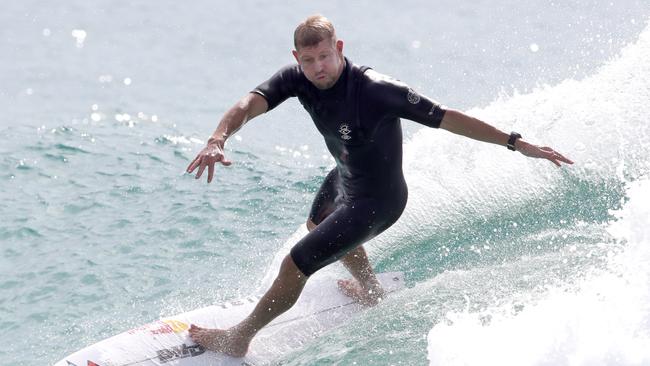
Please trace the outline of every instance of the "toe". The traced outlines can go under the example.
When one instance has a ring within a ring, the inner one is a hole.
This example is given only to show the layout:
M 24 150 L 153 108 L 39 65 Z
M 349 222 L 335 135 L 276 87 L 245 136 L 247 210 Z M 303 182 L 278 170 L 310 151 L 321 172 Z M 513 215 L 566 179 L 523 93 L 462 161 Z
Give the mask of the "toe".
M 205 330 L 205 328 L 200 327 L 194 324 L 191 324 L 189 330 L 192 331 L 196 332 L 197 331 Z
M 339 280 L 338 283 L 339 290 L 345 295 L 352 298 L 356 300 L 359 298 L 358 290 L 356 282 L 351 280 Z
M 196 325 L 191 325 L 188 331 L 190 338 L 191 338 L 195 341 L 196 341 L 201 338 L 201 336 L 204 330 L 203 328 L 195 326 Z

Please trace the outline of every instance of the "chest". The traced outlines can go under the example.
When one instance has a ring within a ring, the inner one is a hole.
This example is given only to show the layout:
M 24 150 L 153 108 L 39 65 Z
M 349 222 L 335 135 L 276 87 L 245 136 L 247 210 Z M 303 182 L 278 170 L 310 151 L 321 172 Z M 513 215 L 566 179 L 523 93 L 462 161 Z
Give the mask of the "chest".
M 364 143 L 364 138 L 365 134 L 358 120 L 356 100 L 345 96 L 331 97 L 324 98 L 316 95 L 305 95 L 298 98 L 305 109 L 310 115 L 316 127 L 326 140 L 333 142 L 338 142 L 344 145 L 356 145 Z

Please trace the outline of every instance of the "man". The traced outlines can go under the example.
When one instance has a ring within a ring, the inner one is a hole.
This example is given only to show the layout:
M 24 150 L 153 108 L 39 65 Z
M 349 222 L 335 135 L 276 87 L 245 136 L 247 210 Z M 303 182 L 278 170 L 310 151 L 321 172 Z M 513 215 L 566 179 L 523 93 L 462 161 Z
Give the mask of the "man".
M 526 142 L 516 133 L 507 134 L 481 121 L 454 110 L 446 110 L 428 98 L 417 93 L 404 84 L 366 68 L 354 65 L 343 56 L 343 42 L 337 39 L 332 24 L 323 16 L 311 16 L 298 26 L 294 33 L 294 56 L 298 64 L 285 67 L 244 97 L 225 114 L 206 146 L 188 166 L 187 171 L 191 173 L 198 168 L 197 179 L 208 169 L 208 183 L 213 180 L 215 162 L 227 166 L 232 163 L 224 156 L 224 142 L 247 121 L 274 108 L 289 97 L 296 96 L 311 116 L 317 128 L 324 137 L 328 149 L 336 161 L 336 166 L 325 179 L 314 201 L 307 223 L 309 233 L 296 244 L 282 262 L 277 278 L 249 316 L 240 323 L 227 330 L 202 328 L 192 325 L 190 335 L 194 341 L 208 349 L 238 357 L 245 355 L 252 339 L 259 330 L 294 304 L 310 276 L 321 268 L 339 259 L 354 277 L 353 281 L 339 281 L 339 287 L 347 295 L 364 305 L 376 305 L 385 295 L 372 269 L 362 244 L 388 228 L 400 217 L 407 200 L 407 190 L 402 171 L 402 139 L 400 118 L 410 119 L 430 127 L 443 129 L 478 140 L 505 146 L 530 157 L 548 159 L 559 167 L 562 163 L 573 164 L 570 160 L 548 147 L 539 147 Z

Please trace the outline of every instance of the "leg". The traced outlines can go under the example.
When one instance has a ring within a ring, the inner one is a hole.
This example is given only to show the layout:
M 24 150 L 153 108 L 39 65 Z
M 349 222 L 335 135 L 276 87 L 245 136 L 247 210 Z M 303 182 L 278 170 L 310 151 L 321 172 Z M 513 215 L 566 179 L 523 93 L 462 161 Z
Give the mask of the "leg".
M 356 281 L 352 280 L 339 280 L 338 285 L 341 291 L 346 295 L 358 302 L 365 305 L 373 306 L 379 303 L 385 294 L 384 290 L 376 277 L 363 246 L 361 245 L 353 249 L 340 259 L 343 264 L 353 276 Z M 309 218 L 306 223 L 307 229 L 311 232 L 317 225 Z
M 343 293 L 364 305 L 374 306 L 380 302 L 385 294 L 384 290 L 376 277 L 363 246 L 361 245 L 352 250 L 340 260 L 352 275 L 356 281 L 346 280 L 339 280 L 338 285 Z
M 212 351 L 224 353 L 236 357 L 244 357 L 253 338 L 260 329 L 293 306 L 297 300 L 308 279 L 296 266 L 291 257 L 287 256 L 282 263 L 279 273 L 271 287 L 265 294 L 250 315 L 240 323 L 231 328 L 226 330 L 202 328 L 192 325 L 189 331 L 191 338 L 197 343 Z
M 252 340 L 257 332 L 275 318 L 286 311 L 295 304 L 308 278 L 296 265 L 290 254 L 284 259 L 279 272 L 271 287 L 265 294 L 250 315 L 240 323 L 227 330 L 202 328 L 192 325 L 189 331 L 191 338 L 197 343 L 212 351 L 224 353 L 232 356 L 241 357 L 245 355 Z M 329 215 L 334 209 L 334 203 L 338 194 L 337 187 L 338 175 L 335 167 L 328 175 L 322 185 L 312 205 L 312 210 L 307 226 L 310 231 L 316 226 L 312 221 Z

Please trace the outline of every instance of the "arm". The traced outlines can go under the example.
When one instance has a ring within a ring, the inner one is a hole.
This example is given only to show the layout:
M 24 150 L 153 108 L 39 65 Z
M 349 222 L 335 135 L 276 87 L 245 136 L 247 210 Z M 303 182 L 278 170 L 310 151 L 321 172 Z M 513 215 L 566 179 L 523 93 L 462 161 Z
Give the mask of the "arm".
M 187 168 L 187 173 L 191 173 L 198 168 L 196 179 L 200 178 L 207 166 L 208 170 L 208 184 L 212 181 L 214 173 L 214 165 L 218 162 L 225 166 L 231 165 L 231 161 L 227 160 L 224 155 L 224 148 L 226 140 L 242 127 L 246 122 L 267 111 L 268 107 L 266 99 L 260 95 L 255 93 L 249 93 L 238 101 L 235 105 L 228 110 L 222 118 L 217 128 L 208 140 L 206 147 L 203 148 Z
M 270 78 L 241 99 L 224 114 L 217 128 L 208 141 L 207 145 L 197 156 L 187 168 L 187 173 L 192 173 L 195 169 L 199 168 L 196 179 L 200 178 L 205 168 L 208 167 L 208 184 L 212 181 L 215 163 L 219 162 L 226 167 L 232 163 L 225 158 L 223 149 L 226 140 L 248 121 L 261 114 L 271 110 L 288 98 L 295 95 L 294 83 L 300 71 L 299 65 L 288 65 L 280 70 Z
M 478 119 L 466 115 L 458 111 L 447 109 L 439 127 L 453 133 L 481 141 L 506 146 L 510 135 Z M 549 147 L 540 147 L 529 143 L 521 139 L 517 139 L 514 144 L 515 150 L 529 157 L 547 159 L 559 167 L 562 163 L 573 164 L 573 162 Z

